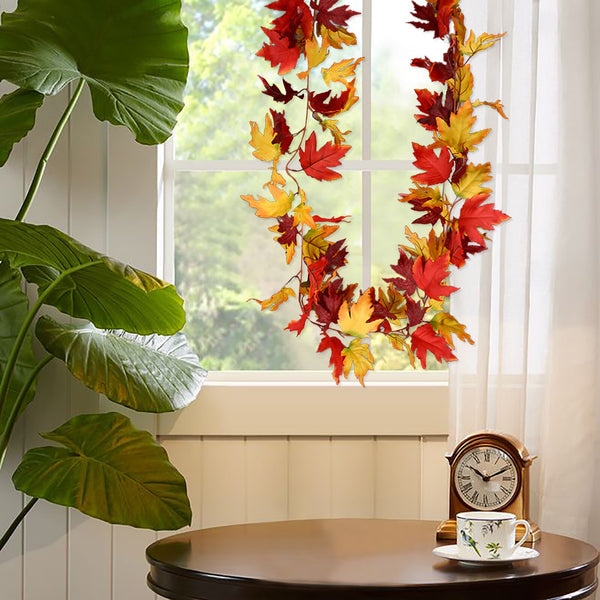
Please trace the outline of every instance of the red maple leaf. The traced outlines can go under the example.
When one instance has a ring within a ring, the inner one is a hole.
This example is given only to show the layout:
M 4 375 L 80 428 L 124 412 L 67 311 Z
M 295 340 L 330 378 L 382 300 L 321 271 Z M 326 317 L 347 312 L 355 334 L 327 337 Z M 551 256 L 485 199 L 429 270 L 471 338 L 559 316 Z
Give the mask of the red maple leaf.
M 331 337 L 326 334 L 325 333 L 317 349 L 317 352 L 322 352 L 328 349 L 331 351 L 329 366 L 333 366 L 333 372 L 332 374 L 336 382 L 339 383 L 339 378 L 343 371 L 343 357 L 341 353 L 345 346 L 338 337 Z
M 414 181 L 426 185 L 431 185 L 444 182 L 449 179 L 454 166 L 454 162 L 450 150 L 445 146 L 441 149 L 439 157 L 436 155 L 434 148 L 413 143 L 413 147 L 414 155 L 416 159 L 412 164 L 425 172 L 410 177 Z
M 468 159 L 465 155 L 460 157 L 455 157 L 454 162 L 454 170 L 452 178 L 451 183 L 457 184 L 466 172 L 468 164 Z
M 361 13 L 351 10 L 348 5 L 344 5 L 332 8 L 339 0 L 311 0 L 310 5 L 316 12 L 316 20 L 318 25 L 322 25 L 328 29 L 334 31 L 340 28 L 347 28 L 347 19 Z
M 310 92 L 309 95 L 309 102 L 312 109 L 316 112 L 326 116 L 332 116 L 342 111 L 346 104 L 350 93 L 350 89 L 346 89 L 338 95 L 333 95 L 332 91 L 327 91 L 317 94 Z
M 426 369 L 426 363 L 427 351 L 431 352 L 440 363 L 442 360 L 449 361 L 457 360 L 453 354 L 451 349 L 443 338 L 435 333 L 430 323 L 425 323 L 415 330 L 412 335 L 411 348 L 421 362 L 422 367 Z
M 342 284 L 342 280 L 338 278 L 333 281 L 319 294 L 315 303 L 314 308 L 318 321 L 323 324 L 325 329 L 333 323 L 337 322 L 339 310 L 344 301 L 348 299 L 347 289 L 343 288 Z
M 434 3 L 429 3 L 423 6 L 417 4 L 413 1 L 414 11 L 410 14 L 423 22 L 415 21 L 409 23 L 425 31 L 433 31 L 435 38 L 443 38 L 449 33 L 451 10 L 456 2 L 456 0 L 438 0 Z
M 424 58 L 416 58 L 411 61 L 411 66 L 419 67 L 427 69 L 431 80 L 444 83 L 453 77 L 453 69 L 447 62 L 433 62 L 426 57 Z
M 397 273 L 401 277 L 391 278 L 384 278 L 385 282 L 393 284 L 398 291 L 405 291 L 407 295 L 412 295 L 415 291 L 417 287 L 413 276 L 413 271 L 414 259 L 410 257 L 400 248 L 398 263 L 395 265 L 391 265 L 392 270 Z
M 308 305 L 304 309 L 301 315 L 300 319 L 290 321 L 284 329 L 294 332 L 298 335 L 302 332 L 304 328 L 312 307 L 307 309 Z
M 347 145 L 335 145 L 328 141 L 321 148 L 317 150 L 316 143 L 316 133 L 313 131 L 307 140 L 304 149 L 300 148 L 299 154 L 300 162 L 302 168 L 306 174 L 320 181 L 325 180 L 329 181 L 341 178 L 341 174 L 332 170 L 330 167 L 339 166 L 341 159 L 351 147 Z
M 310 283 L 309 292 L 309 298 L 311 305 L 314 300 L 315 295 L 319 290 L 324 276 L 324 272 L 327 265 L 327 261 L 324 255 L 320 259 L 308 265 L 308 278 Z
M 414 301 L 410 296 L 406 296 L 406 312 L 409 326 L 413 327 L 422 322 L 425 315 L 427 311 L 427 307 L 422 305 L 424 304 L 419 301 Z
M 282 75 L 294 69 L 304 47 L 305 40 L 313 35 L 314 20 L 310 9 L 303 0 L 277 0 L 267 5 L 267 8 L 284 11 L 282 15 L 272 21 L 273 29 L 261 27 L 271 43 L 265 43 L 257 53 L 257 55 L 269 61 L 273 67 L 279 65 L 278 73 Z
M 258 76 L 265 88 L 265 89 L 262 93 L 272 98 L 276 102 L 280 102 L 286 104 L 291 101 L 295 97 L 303 98 L 303 92 L 294 90 L 290 83 L 287 80 L 283 79 L 284 92 L 281 91 L 277 85 L 268 83 L 261 75 Z
M 466 200 L 461 210 L 458 220 L 458 226 L 462 235 L 468 237 L 471 241 L 484 247 L 485 249 L 485 240 L 478 229 L 484 229 L 489 231 L 493 230 L 494 226 L 510 218 L 509 216 L 494 208 L 494 203 L 482 204 L 489 198 L 489 194 L 478 194 Z
M 290 39 L 274 30 L 261 27 L 271 42 L 270 44 L 265 43 L 262 47 L 256 54 L 261 57 L 270 62 L 272 67 L 279 65 L 278 73 L 281 75 L 286 73 L 295 68 L 300 55 L 300 50 L 296 44 L 290 45 Z
M 325 218 L 314 214 L 313 219 L 316 222 L 326 222 L 331 223 L 350 222 L 346 220 L 350 218 L 350 215 L 340 216 L 337 217 Z
M 327 249 L 324 256 L 326 260 L 326 272 L 330 273 L 340 268 L 345 265 L 347 261 L 346 259 L 348 251 L 345 245 L 346 240 L 345 238 L 337 241 L 330 245 Z
M 423 290 L 429 298 L 440 300 L 442 297 L 446 297 L 460 288 L 442 284 L 442 282 L 449 274 L 448 268 L 450 260 L 450 253 L 445 253 L 433 261 L 430 259 L 424 260 L 422 256 L 418 257 L 413 266 L 413 273 L 414 279 L 419 289 Z
M 282 235 L 275 240 L 282 245 L 295 244 L 299 233 L 297 226 L 294 226 L 294 220 L 293 216 L 287 214 L 277 218 L 278 225 L 276 231 Z
M 293 136 L 287 123 L 285 117 L 284 112 L 280 113 L 270 108 L 270 112 L 273 118 L 273 127 L 276 135 L 271 142 L 280 144 L 280 150 L 282 154 L 286 154 L 293 140 Z
M 452 94 L 447 93 L 444 100 L 444 94 L 437 92 L 432 92 L 427 89 L 416 89 L 417 99 L 418 103 L 417 107 L 423 114 L 414 115 L 418 123 L 422 125 L 425 129 L 432 131 L 437 130 L 437 123 L 436 119 L 440 118 L 448 124 L 453 107 L 453 101 Z

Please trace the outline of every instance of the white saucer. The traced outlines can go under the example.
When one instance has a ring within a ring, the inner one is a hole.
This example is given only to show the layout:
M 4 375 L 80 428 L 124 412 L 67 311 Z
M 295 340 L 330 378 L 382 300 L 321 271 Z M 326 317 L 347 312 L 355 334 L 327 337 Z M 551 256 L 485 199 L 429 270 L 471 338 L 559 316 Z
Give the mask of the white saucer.
M 463 557 L 459 556 L 457 545 L 446 545 L 434 548 L 433 553 L 437 556 L 451 560 L 472 564 L 482 565 L 507 564 L 521 560 L 529 560 L 539 556 L 539 552 L 531 548 L 521 547 L 517 548 L 513 554 L 509 558 L 499 559 L 490 559 L 476 556 L 467 559 Z

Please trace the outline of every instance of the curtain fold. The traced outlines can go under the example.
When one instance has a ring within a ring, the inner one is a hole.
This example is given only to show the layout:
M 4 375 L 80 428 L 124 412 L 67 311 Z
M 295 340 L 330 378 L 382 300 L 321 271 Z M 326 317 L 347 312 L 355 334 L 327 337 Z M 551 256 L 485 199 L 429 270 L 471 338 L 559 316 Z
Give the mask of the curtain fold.
M 451 432 L 450 447 L 472 432 L 489 428 L 519 437 L 538 458 L 533 464 L 532 516 L 545 530 L 587 539 L 600 546 L 600 403 L 599 384 L 600 350 L 600 232 L 599 197 L 594 185 L 600 166 L 598 143 L 600 132 L 600 53 L 594 36 L 600 25 L 600 4 L 595 0 L 513 0 L 488 4 L 487 24 L 489 32 L 508 31 L 500 46 L 487 56 L 485 89 L 486 99 L 503 98 L 510 121 L 500 123 L 485 115 L 485 127 L 492 127 L 495 133 L 486 140 L 483 159 L 492 162 L 496 205 L 513 218 L 495 231 L 489 251 L 475 258 L 452 279 L 463 291 L 453 295 L 453 313 L 469 327 L 477 345 L 458 349 L 458 362 L 450 364 Z

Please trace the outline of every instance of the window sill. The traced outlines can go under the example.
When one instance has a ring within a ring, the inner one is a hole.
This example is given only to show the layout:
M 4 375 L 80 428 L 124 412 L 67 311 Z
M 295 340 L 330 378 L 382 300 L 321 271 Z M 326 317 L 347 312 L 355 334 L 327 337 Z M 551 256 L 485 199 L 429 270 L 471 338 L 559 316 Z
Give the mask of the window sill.
M 393 382 L 383 374 L 371 379 L 364 388 L 357 382 L 343 382 L 336 386 L 329 373 L 323 373 L 328 379 L 320 380 L 321 374 L 305 374 L 302 380 L 290 381 L 289 377 L 277 379 L 281 374 L 273 375 L 273 380 L 258 379 L 238 372 L 233 380 L 222 373 L 206 382 L 198 399 L 182 412 L 159 416 L 158 434 L 162 437 L 169 436 L 385 436 L 446 435 L 448 431 L 448 396 L 447 373 L 412 373 L 402 382 Z

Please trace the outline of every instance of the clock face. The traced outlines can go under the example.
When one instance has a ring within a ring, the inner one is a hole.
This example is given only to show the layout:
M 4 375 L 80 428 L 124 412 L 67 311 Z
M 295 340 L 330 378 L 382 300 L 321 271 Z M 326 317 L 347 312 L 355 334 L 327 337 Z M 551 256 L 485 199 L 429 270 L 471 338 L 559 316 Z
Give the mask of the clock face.
M 519 487 L 519 476 L 517 466 L 509 454 L 496 447 L 483 445 L 466 452 L 457 462 L 454 477 L 454 484 L 459 497 L 465 504 L 474 509 L 481 510 L 496 510 L 510 503 L 517 494 Z

